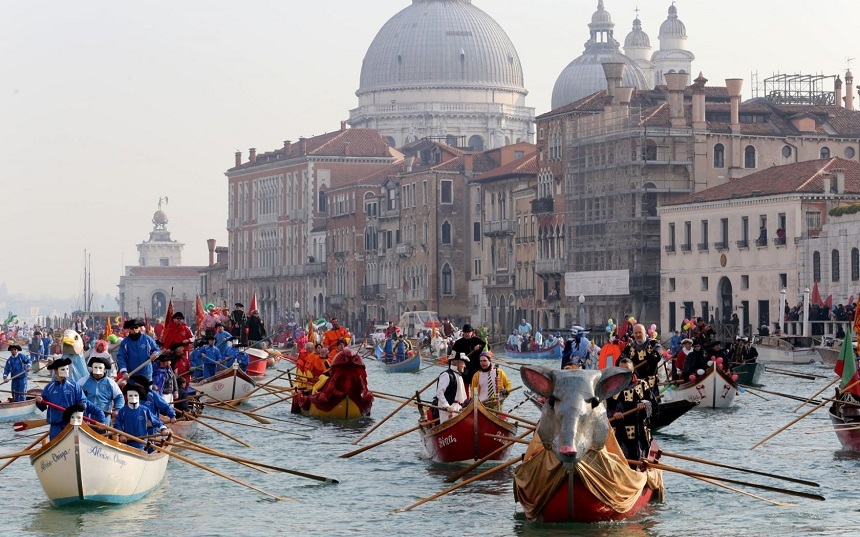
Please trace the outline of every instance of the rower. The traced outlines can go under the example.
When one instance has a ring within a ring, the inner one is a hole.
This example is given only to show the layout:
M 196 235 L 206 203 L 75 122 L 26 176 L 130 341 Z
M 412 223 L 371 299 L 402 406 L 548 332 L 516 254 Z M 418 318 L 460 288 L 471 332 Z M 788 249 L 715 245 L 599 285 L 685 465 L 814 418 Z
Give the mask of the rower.
M 46 420 L 50 424 L 49 439 L 52 439 L 59 435 L 68 423 L 68 416 L 64 415 L 63 410 L 58 410 L 52 406 L 48 407 L 45 402 L 52 403 L 64 409 L 76 405 L 83 404 L 87 412 L 91 413 L 98 421 L 105 422 L 105 416 L 101 409 L 88 400 L 80 386 L 76 383 L 72 382 L 69 377 L 70 373 L 71 358 L 61 357 L 48 365 L 46 369 L 55 371 L 55 378 L 43 390 L 42 394 L 36 397 L 36 405 L 41 410 L 47 410 Z
M 468 401 L 468 395 L 465 388 L 463 374 L 469 359 L 464 353 L 460 353 L 448 359 L 448 368 L 440 374 L 437 381 L 436 396 L 432 401 L 432 405 L 439 408 L 431 409 L 434 418 L 439 418 L 441 424 L 447 421 L 456 415 Z
M 105 416 L 103 423 L 109 425 L 111 417 L 115 417 L 118 410 L 125 405 L 122 392 L 117 383 L 106 374 L 110 366 L 109 354 L 101 353 L 107 356 L 103 356 L 96 353 L 89 360 L 90 375 L 78 380 L 78 384 L 83 391 L 87 399 L 102 410 Z
M 138 438 L 152 434 L 156 430 L 160 433 L 168 433 L 168 429 L 160 419 L 146 406 L 142 403 L 142 399 L 146 397 L 148 390 L 145 386 L 139 385 L 133 381 L 129 381 L 124 389 L 127 400 L 127 404 L 119 410 L 114 423 L 115 428 Z M 120 438 L 120 440 L 137 449 L 144 450 L 146 446 L 135 440 Z
M 634 374 L 630 383 L 624 390 L 607 401 L 607 410 L 611 415 L 616 439 L 627 459 L 639 460 L 648 456 L 651 440 L 650 417 L 658 404 L 647 381 L 640 379 Z M 633 361 L 625 356 L 618 359 L 617 366 L 634 371 Z M 636 410 L 625 416 L 625 412 Z
M 31 362 L 29 357 L 21 352 L 22 348 L 18 344 L 13 344 L 8 346 L 11 355 L 7 360 L 4 368 L 3 377 L 5 383 L 9 378 L 13 378 L 12 383 L 12 401 L 26 401 L 27 379 Z

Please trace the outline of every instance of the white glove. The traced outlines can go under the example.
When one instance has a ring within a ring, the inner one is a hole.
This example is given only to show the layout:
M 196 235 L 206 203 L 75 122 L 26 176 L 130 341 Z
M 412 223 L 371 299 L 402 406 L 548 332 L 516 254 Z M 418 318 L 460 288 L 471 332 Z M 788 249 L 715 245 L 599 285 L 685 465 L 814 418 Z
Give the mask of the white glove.
M 449 412 L 458 412 L 463 409 L 459 403 L 455 403 L 448 407 L 449 408 Z

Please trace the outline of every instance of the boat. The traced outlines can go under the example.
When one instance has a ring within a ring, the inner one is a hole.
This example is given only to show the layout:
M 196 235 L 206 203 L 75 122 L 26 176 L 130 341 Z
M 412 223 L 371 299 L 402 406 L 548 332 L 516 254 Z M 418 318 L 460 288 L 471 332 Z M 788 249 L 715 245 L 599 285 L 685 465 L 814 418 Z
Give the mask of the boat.
M 559 359 L 562 357 L 563 347 L 563 342 L 558 342 L 551 346 L 534 351 L 523 352 L 511 350 L 504 350 L 508 357 L 519 359 Z
M 835 401 L 831 405 L 829 411 L 829 415 L 837 437 L 843 448 L 848 451 L 860 452 L 860 407 L 846 405 Z
M 269 357 L 269 353 L 261 349 L 251 348 L 247 348 L 243 351 L 249 356 L 249 362 L 246 371 L 247 374 L 254 377 L 262 377 L 266 375 L 267 364 Z
M 653 413 L 650 424 L 652 431 L 657 431 L 668 426 L 683 415 L 700 404 L 696 401 L 690 401 L 683 399 L 667 402 L 661 402 L 658 404 L 657 411 Z
M 732 364 L 732 373 L 738 375 L 737 383 L 742 385 L 751 386 L 757 386 L 761 385 L 760 380 L 762 374 L 765 369 L 764 364 L 756 362 L 748 362 L 741 364 Z
M 821 359 L 824 364 L 833 366 L 837 363 L 843 340 L 825 336 L 820 345 L 815 346 L 814 349 Z M 853 345 L 856 353 L 857 342 L 852 342 Z
M 421 365 L 421 354 L 418 352 L 412 352 L 412 354 L 407 356 L 403 359 L 398 361 L 395 357 L 390 361 L 383 357 L 378 359 L 386 373 L 392 373 L 415 372 L 419 370 Z
M 77 424 L 73 421 L 56 437 L 29 457 L 42 487 L 51 503 L 56 506 L 85 502 L 95 502 L 113 504 L 127 504 L 145 496 L 161 484 L 167 467 L 168 455 L 160 452 L 150 454 L 99 435 L 87 425 L 82 423 Z
M 37 410 L 35 399 L 36 395 L 41 395 L 42 389 L 32 389 L 27 391 L 27 398 L 25 401 L 9 402 L 0 402 L 0 420 L 7 420 L 16 419 L 28 416 L 36 412 Z
M 796 336 L 756 336 L 752 342 L 758 353 L 757 361 L 763 363 L 809 364 L 815 362 L 821 362 L 821 358 L 814 348 L 817 344 L 816 340 L 810 337 Z
M 402 334 L 409 338 L 417 346 L 418 332 L 431 333 L 434 328 L 440 331 L 442 324 L 436 311 L 408 311 L 402 314 L 398 322 Z
M 297 390 L 293 396 L 291 412 L 320 418 L 344 420 L 351 420 L 369 416 L 374 398 L 367 385 L 367 378 L 364 362 L 358 354 L 351 349 L 344 349 L 331 361 L 330 376 L 323 375 L 311 391 Z
M 482 459 L 503 445 L 505 440 L 488 436 L 492 435 L 513 438 L 517 430 L 516 425 L 507 422 L 490 411 L 479 401 L 473 398 L 472 402 L 455 416 L 442 424 L 427 425 L 422 416 L 420 432 L 426 451 L 433 461 L 446 463 L 468 461 Z M 504 460 L 510 450 L 509 446 L 492 457 L 491 460 Z
M 191 388 L 201 394 L 201 402 L 235 401 L 245 397 L 257 387 L 255 381 L 239 368 L 239 364 L 235 363 L 231 367 L 199 382 L 191 384 Z
M 726 408 L 732 405 L 734 399 L 738 393 L 739 387 L 723 370 L 711 365 L 699 379 L 677 386 L 669 386 L 663 395 L 664 403 L 681 400 L 699 403 L 697 408 Z

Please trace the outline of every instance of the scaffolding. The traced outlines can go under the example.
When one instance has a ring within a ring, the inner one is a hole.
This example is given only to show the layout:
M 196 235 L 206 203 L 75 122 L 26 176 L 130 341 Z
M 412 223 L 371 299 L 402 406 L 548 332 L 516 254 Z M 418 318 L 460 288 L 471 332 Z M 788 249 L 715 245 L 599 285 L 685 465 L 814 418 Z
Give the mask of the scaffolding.
M 766 78 L 759 85 L 757 73 L 752 73 L 752 98 L 763 98 L 772 104 L 783 105 L 835 105 L 835 92 L 824 89 L 827 87 L 832 88 L 838 75 L 830 75 L 818 74 L 814 75 L 792 74 L 775 74 Z M 825 85 L 826 81 L 830 85 Z

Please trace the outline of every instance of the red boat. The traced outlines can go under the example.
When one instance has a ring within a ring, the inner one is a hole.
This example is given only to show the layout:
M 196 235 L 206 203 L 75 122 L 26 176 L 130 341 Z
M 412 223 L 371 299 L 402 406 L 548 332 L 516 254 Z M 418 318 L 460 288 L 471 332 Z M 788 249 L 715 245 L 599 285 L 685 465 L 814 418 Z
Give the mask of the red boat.
M 266 375 L 267 362 L 269 358 L 269 354 L 264 350 L 253 348 L 247 348 L 245 351 L 249 358 L 249 362 L 245 372 L 252 377 L 262 377 Z
M 516 500 L 523 505 L 528 520 L 551 523 L 566 522 L 591 523 L 623 520 L 635 515 L 656 496 L 662 496 L 662 476 L 659 470 L 649 469 L 646 473 L 630 469 L 611 432 L 603 449 L 590 451 L 572 471 L 561 464 L 551 450 L 546 450 L 536 434 L 526 453 L 524 463 L 515 471 L 514 490 Z
M 473 398 L 473 402 L 454 417 L 442 424 L 419 429 L 425 448 L 433 461 L 446 463 L 476 460 L 483 458 L 503 445 L 505 441 L 499 438 L 495 438 L 485 435 L 493 435 L 514 438 L 517 426 L 507 422 L 490 412 L 484 405 Z M 491 460 L 501 460 L 506 459 L 510 446 L 493 456 Z
M 851 451 L 860 452 L 860 408 L 841 404 L 835 402 L 830 406 L 829 415 L 838 439 L 845 450 Z

